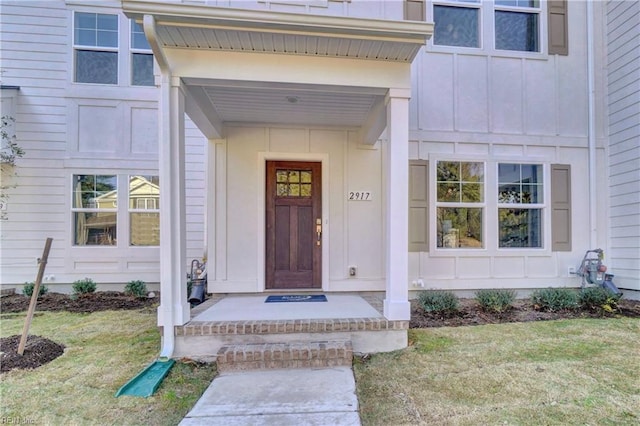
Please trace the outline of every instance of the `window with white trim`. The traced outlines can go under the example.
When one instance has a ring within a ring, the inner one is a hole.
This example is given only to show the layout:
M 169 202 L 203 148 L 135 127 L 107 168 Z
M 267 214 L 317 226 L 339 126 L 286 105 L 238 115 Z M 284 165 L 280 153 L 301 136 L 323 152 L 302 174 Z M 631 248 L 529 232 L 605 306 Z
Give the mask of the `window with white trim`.
M 72 192 L 73 238 L 73 245 L 80 246 L 115 246 L 117 242 L 118 179 L 116 175 L 74 175 Z
M 446 46 L 476 48 L 481 48 L 492 45 L 495 50 L 535 52 L 541 52 L 541 26 L 542 12 L 540 0 L 499 0 L 491 1 L 469 0 L 434 0 L 432 12 L 434 26 L 433 44 L 437 46 Z M 485 44 L 482 40 L 492 40 L 492 43 Z
M 498 163 L 498 229 L 499 233 L 498 244 L 499 248 L 543 248 L 542 232 L 544 203 L 543 166 L 539 164 L 528 164 Z
M 159 246 L 160 236 L 159 207 L 160 188 L 158 176 L 151 176 L 135 175 L 129 177 L 129 216 L 130 246 Z
M 133 20 L 130 21 L 131 29 L 130 33 L 131 37 L 130 41 L 131 51 L 131 85 L 136 86 L 154 86 L 153 61 L 153 55 L 149 44 L 143 31 L 142 27 Z
M 467 248 L 471 249 L 484 248 L 483 225 L 485 207 L 484 162 L 437 161 L 436 201 L 437 223 L 437 248 Z
M 75 66 L 74 81 L 82 83 L 118 84 L 118 15 L 81 12 L 74 12 L 74 60 Z

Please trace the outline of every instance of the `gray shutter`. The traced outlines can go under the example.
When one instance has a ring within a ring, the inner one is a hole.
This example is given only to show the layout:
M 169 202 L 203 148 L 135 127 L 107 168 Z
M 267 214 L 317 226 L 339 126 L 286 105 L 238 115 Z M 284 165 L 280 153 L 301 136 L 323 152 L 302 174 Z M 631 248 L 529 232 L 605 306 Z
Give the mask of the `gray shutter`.
M 425 21 L 425 0 L 405 0 L 404 5 L 404 19 L 414 21 Z
M 550 54 L 568 55 L 568 25 L 567 0 L 551 0 L 547 2 L 548 12 L 548 50 Z
M 428 217 L 428 161 L 424 160 L 409 160 L 409 251 L 428 251 L 429 244 L 428 235 L 429 222 Z
M 552 251 L 571 251 L 571 169 L 570 165 L 551 164 L 551 209 L 552 221 L 551 225 L 552 243 Z

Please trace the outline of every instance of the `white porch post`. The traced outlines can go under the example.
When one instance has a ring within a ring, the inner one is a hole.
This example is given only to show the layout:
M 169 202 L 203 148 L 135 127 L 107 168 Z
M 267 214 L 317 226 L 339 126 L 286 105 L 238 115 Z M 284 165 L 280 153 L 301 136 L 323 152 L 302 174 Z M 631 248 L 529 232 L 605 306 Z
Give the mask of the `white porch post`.
M 186 292 L 186 252 L 185 183 L 184 112 L 185 96 L 179 79 L 163 73 L 159 106 L 159 146 L 159 173 L 161 190 L 160 203 L 160 283 L 161 301 L 158 311 L 158 325 L 165 327 L 164 340 L 173 337 L 173 327 L 187 322 L 191 318 Z M 173 351 L 173 342 L 164 341 L 162 356 L 170 356 Z
M 386 234 L 386 294 L 384 302 L 384 316 L 390 320 L 410 320 L 410 307 L 408 299 L 408 162 L 409 151 L 408 147 L 409 105 L 410 89 L 390 89 L 386 99 L 387 105 L 387 119 L 388 141 L 386 145 Z

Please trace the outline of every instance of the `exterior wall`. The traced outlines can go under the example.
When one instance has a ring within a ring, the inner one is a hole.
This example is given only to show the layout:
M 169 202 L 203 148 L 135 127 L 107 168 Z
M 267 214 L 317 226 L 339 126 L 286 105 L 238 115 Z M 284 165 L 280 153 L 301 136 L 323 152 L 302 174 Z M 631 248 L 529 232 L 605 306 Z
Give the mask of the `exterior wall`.
M 381 148 L 359 145 L 354 131 L 314 128 L 273 127 L 229 127 L 227 139 L 213 142 L 210 162 L 215 164 L 215 171 L 210 178 L 209 195 L 214 200 L 213 213 L 209 220 L 209 253 L 215 253 L 215 259 L 210 258 L 208 265 L 210 290 L 218 292 L 255 292 L 264 290 L 264 267 L 262 263 L 264 242 L 264 163 L 267 159 L 323 161 L 323 215 L 325 220 L 323 232 L 323 290 L 330 291 L 384 290 L 384 279 L 382 209 L 384 202 L 382 187 L 382 152 Z M 347 201 L 347 191 L 371 190 L 372 201 Z M 357 277 L 348 277 L 348 266 L 357 266 Z
M 119 2 L 102 2 L 97 8 L 89 2 L 53 1 L 31 2 L 2 1 L 0 19 L 2 84 L 21 87 L 14 99 L 17 141 L 27 154 L 17 162 L 17 187 L 10 190 L 6 211 L 8 219 L 1 224 L 2 252 L 0 284 L 5 287 L 34 280 L 37 270 L 36 259 L 41 256 L 45 239 L 52 236 L 53 244 L 45 274 L 45 283 L 53 291 L 68 291 L 71 282 L 86 277 L 92 278 L 105 290 L 111 283 L 120 286 L 132 279 L 140 279 L 152 284 L 159 281 L 159 247 L 129 247 L 124 237 L 128 232 L 128 213 L 124 207 L 118 211 L 118 246 L 73 246 L 71 203 L 72 195 L 72 174 L 117 174 L 119 178 L 120 203 L 126 203 L 127 179 L 131 174 L 158 175 L 157 114 L 158 89 L 154 87 L 135 87 L 128 85 L 128 20 L 120 13 L 120 83 L 114 86 L 73 83 L 72 10 L 119 14 Z M 192 123 L 187 123 L 187 200 L 188 258 L 202 258 L 204 249 L 204 206 L 205 140 Z
M 615 275 L 615 284 L 622 288 L 640 290 L 640 87 L 640 3 L 627 1 L 611 1 L 606 4 L 607 43 L 608 57 L 607 63 L 609 122 L 609 148 L 608 152 L 610 220 L 611 234 L 610 238 L 609 265 L 611 270 Z

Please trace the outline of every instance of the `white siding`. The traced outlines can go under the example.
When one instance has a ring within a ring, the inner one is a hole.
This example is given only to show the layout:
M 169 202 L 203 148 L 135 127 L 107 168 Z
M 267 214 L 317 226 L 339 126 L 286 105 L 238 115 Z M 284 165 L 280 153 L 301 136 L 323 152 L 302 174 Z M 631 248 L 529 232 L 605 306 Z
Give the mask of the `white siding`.
M 608 60 L 607 65 L 608 74 L 609 140 L 609 193 L 611 234 L 610 239 L 609 265 L 615 276 L 615 283 L 622 288 L 640 290 L 640 3 L 631 1 L 615 1 L 607 3 L 606 11 Z
M 118 174 L 123 183 L 130 174 L 157 174 L 157 89 L 152 87 L 130 87 L 122 77 L 117 87 L 73 84 L 72 46 L 72 8 L 118 14 L 120 10 L 107 8 L 91 9 L 91 2 L 86 6 L 67 6 L 63 0 L 34 2 L 2 1 L 0 19 L 0 61 L 2 65 L 1 85 L 19 86 L 20 90 L 14 99 L 15 131 L 19 144 L 27 154 L 17 162 L 16 187 L 10 190 L 7 211 L 8 220 L 3 221 L 1 231 L 2 246 L 0 285 L 9 286 L 34 280 L 37 271 L 36 258 L 40 257 L 47 236 L 54 239 L 45 275 L 54 277 L 44 283 L 53 291 L 68 291 L 71 282 L 89 276 L 104 288 L 108 285 L 120 286 L 132 279 L 142 279 L 151 284 L 159 281 L 159 255 L 157 247 L 127 247 L 126 210 L 118 218 L 118 247 L 76 247 L 72 246 L 71 179 L 73 174 Z M 204 189 L 205 139 L 191 122 L 187 120 L 186 150 L 187 156 L 187 259 L 202 258 L 204 247 Z M 128 21 L 120 13 L 121 49 L 119 61 L 127 61 Z M 127 76 L 126 62 L 121 63 L 121 74 Z M 121 185 L 121 190 L 126 190 L 127 184 Z

